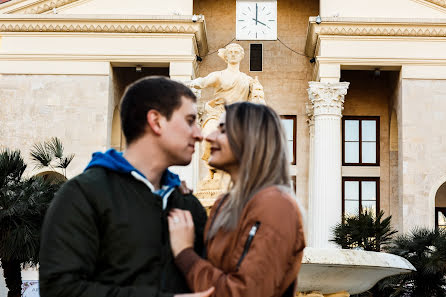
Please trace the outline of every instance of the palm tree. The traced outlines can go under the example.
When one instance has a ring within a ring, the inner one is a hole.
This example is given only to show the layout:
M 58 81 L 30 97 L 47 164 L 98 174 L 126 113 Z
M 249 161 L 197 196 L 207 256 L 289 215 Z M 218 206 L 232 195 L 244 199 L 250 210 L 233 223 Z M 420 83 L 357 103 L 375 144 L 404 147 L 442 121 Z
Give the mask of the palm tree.
M 366 209 L 355 216 L 347 217 L 333 229 L 334 238 L 331 240 L 344 249 L 353 249 L 357 248 L 369 251 L 374 251 L 379 252 L 389 244 L 390 244 L 393 235 L 398 232 L 391 228 L 391 216 L 384 218 L 384 212 L 380 211 L 376 217 L 371 210 Z M 380 295 L 376 293 L 389 292 L 385 289 L 378 289 L 379 284 L 375 286 L 368 291 L 357 295 L 352 295 L 352 297 L 377 297 L 384 296 L 388 297 L 390 295 Z
M 46 210 L 54 195 L 55 191 L 59 188 L 59 184 L 50 184 L 39 177 L 23 178 L 23 174 L 27 166 L 24 162 L 19 151 L 2 150 L 0 156 L 0 257 L 6 284 L 9 290 L 8 297 L 20 297 L 21 293 L 21 267 L 26 264 L 35 265 L 38 263 L 39 241 L 40 230 Z
M 383 296 L 398 297 L 416 297 L 420 296 L 441 297 L 446 296 L 446 231 L 442 230 L 432 230 L 424 228 L 416 228 L 409 234 L 398 236 L 388 248 L 388 252 L 398 255 L 405 258 L 414 265 L 416 271 L 403 275 L 392 277 L 385 279 L 378 284 L 378 288 L 377 297 Z
M 331 240 L 342 247 L 344 249 L 348 249 L 359 248 L 368 251 L 374 251 L 379 252 L 383 246 L 389 243 L 393 235 L 398 232 L 391 228 L 391 215 L 383 220 L 384 212 L 380 211 L 376 217 L 371 210 L 367 210 L 367 209 L 355 216 L 348 217 L 339 224 L 333 229 L 334 238 Z
M 35 164 L 37 169 L 48 168 L 52 171 L 57 172 L 57 169 L 61 169 L 62 173 L 66 181 L 66 170 L 75 156 L 74 154 L 64 155 L 64 148 L 62 143 L 60 139 L 56 137 L 52 137 L 52 138 L 42 143 L 35 143 L 31 151 L 31 158 Z

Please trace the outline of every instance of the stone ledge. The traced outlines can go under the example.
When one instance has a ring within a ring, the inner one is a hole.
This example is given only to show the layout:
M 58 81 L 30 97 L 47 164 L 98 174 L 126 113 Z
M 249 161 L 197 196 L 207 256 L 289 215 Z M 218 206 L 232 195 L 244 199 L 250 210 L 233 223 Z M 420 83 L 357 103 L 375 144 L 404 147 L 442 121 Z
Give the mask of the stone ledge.
M 109 15 L 23 15 L 19 16 L 15 15 L 0 15 L 0 32 L 50 32 L 73 33 L 134 33 L 138 34 L 157 33 L 169 35 L 170 34 L 194 34 L 199 55 L 202 56 L 206 54 L 208 50 L 206 31 L 204 17 L 194 23 L 191 16 L 176 16 L 172 17 L 166 16 L 133 16 L 117 15 L 113 16 Z
M 426 37 L 431 38 L 446 37 L 446 19 L 440 19 L 436 20 L 428 19 L 396 19 L 374 18 L 323 18 L 321 23 L 317 25 L 315 17 L 310 17 L 306 43 L 305 52 L 308 56 L 313 56 L 316 47 L 320 36 L 348 36 L 355 37 L 359 36 L 366 37 Z

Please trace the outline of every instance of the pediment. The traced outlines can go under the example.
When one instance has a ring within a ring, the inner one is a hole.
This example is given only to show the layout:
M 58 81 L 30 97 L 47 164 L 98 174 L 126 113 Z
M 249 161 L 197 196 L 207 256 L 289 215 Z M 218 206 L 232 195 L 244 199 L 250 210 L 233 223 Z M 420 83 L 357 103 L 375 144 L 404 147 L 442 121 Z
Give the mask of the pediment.
M 55 13 L 60 14 L 83 14 L 92 15 L 96 14 L 101 15 L 108 14 L 112 15 L 116 14 L 123 15 L 161 15 L 165 16 L 172 15 L 193 15 L 193 0 L 163 0 L 163 5 L 159 5 L 159 0 L 126 0 L 125 2 L 121 0 L 11 0 L 0 5 L 0 14 L 51 14 Z
M 444 0 L 424 0 L 424 2 L 432 3 L 433 4 L 443 8 L 446 9 L 446 1 Z

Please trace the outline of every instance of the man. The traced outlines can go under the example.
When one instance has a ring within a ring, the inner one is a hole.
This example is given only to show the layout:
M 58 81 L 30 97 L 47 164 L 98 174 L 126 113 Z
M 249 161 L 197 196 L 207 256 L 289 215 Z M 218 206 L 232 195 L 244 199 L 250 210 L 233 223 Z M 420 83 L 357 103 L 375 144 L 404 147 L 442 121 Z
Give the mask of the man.
M 178 188 L 180 184 L 179 177 L 166 169 L 173 165 L 186 165 L 190 163 L 196 142 L 203 139 L 196 122 L 196 97 L 188 88 L 177 82 L 161 77 L 142 78 L 127 88 L 122 100 L 121 107 L 122 130 L 126 139 L 127 147 L 123 155 L 111 149 L 105 153 L 95 153 L 92 160 L 83 173 L 65 183 L 56 195 L 46 215 L 42 231 L 40 255 L 40 297 L 170 297 L 177 293 L 188 293 L 189 289 L 181 273 L 176 267 L 171 253 L 167 220 L 168 212 L 174 208 L 189 210 L 193 216 L 196 229 L 194 248 L 199 252 L 203 247 L 203 231 L 207 214 L 195 196 L 181 194 Z M 205 292 L 180 296 L 206 297 L 212 293 L 212 288 Z

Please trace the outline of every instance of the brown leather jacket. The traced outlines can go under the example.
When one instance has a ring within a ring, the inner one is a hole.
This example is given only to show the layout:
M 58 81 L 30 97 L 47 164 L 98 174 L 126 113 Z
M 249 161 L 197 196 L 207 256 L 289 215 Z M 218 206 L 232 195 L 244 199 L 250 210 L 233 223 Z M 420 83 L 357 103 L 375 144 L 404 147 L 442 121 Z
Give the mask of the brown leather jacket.
M 237 228 L 230 232 L 219 230 L 215 236 L 206 243 L 207 253 L 207 260 L 201 258 L 191 249 L 184 250 L 175 259 L 177 265 L 183 272 L 191 289 L 196 292 L 203 291 L 213 286 L 216 290 L 212 296 L 237 297 L 263 297 L 294 296 L 297 283 L 297 276 L 301 263 L 305 242 L 301 215 L 295 200 L 288 194 L 274 186 L 263 189 L 259 192 L 248 202 L 243 211 Z M 222 199 L 221 197 L 214 205 L 206 225 L 204 236 L 205 240 L 211 224 Z

